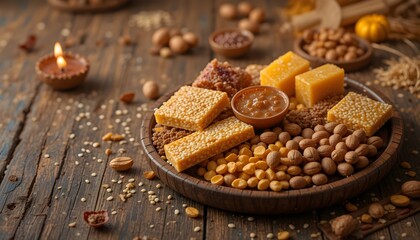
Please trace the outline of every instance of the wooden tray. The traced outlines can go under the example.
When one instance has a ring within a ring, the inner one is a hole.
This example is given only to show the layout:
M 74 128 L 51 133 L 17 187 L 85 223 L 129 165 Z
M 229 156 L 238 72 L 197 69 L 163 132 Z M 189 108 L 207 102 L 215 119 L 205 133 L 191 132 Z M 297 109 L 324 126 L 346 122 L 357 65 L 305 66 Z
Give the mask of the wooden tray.
M 53 7 L 59 10 L 77 13 L 96 13 L 115 10 L 123 6 L 129 2 L 129 0 L 122 0 L 107 2 L 102 4 L 96 5 L 79 5 L 81 6 L 70 5 L 69 3 L 59 0 L 48 0 L 48 3 Z
M 395 109 L 392 117 L 375 135 L 381 136 L 384 140 L 386 147 L 381 150 L 377 159 L 364 169 L 347 178 L 338 179 L 325 185 L 299 190 L 290 190 L 279 192 L 251 190 L 240 190 L 229 187 L 214 185 L 196 175 L 196 167 L 180 173 L 160 157 L 152 143 L 152 129 L 156 123 L 153 112 L 148 112 L 144 117 L 141 129 L 141 141 L 147 155 L 150 166 L 159 178 L 172 189 L 189 198 L 206 205 L 226 210 L 244 213 L 259 214 L 297 213 L 329 206 L 355 196 L 367 190 L 380 181 L 391 169 L 397 161 L 397 153 L 400 149 L 403 136 L 403 123 L 399 112 Z M 346 79 L 347 86 L 346 90 L 362 93 L 378 101 L 390 103 L 382 94 L 377 93 L 355 80 Z M 172 96 L 175 90 L 161 97 L 156 103 L 154 107 L 158 107 Z
M 297 38 L 294 43 L 294 50 L 297 54 L 311 62 L 311 67 L 314 68 L 320 66 L 324 64 L 331 63 L 338 66 L 342 68 L 347 72 L 351 72 L 356 71 L 365 67 L 368 66 L 373 56 L 373 50 L 370 44 L 365 40 L 355 35 L 355 36 L 359 43 L 366 51 L 364 55 L 354 60 L 345 62 L 339 61 L 331 61 L 316 57 L 309 55 L 303 48 L 304 42 L 302 37 Z

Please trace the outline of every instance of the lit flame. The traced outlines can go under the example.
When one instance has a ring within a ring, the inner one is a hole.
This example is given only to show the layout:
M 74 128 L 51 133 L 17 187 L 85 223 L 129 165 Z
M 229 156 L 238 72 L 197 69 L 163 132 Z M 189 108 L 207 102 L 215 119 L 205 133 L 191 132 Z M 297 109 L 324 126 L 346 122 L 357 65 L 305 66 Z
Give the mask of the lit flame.
M 58 56 L 57 59 L 57 64 L 60 69 L 64 69 L 66 67 L 67 63 L 64 58 L 63 56 Z
M 58 65 L 59 69 L 64 69 L 66 67 L 67 63 L 64 58 L 63 55 L 63 51 L 61 46 L 60 43 L 56 42 L 54 46 L 54 55 L 56 59 L 57 67 Z
M 59 56 L 63 56 L 63 51 L 61 46 L 59 42 L 56 42 L 54 46 L 54 55 L 57 59 Z

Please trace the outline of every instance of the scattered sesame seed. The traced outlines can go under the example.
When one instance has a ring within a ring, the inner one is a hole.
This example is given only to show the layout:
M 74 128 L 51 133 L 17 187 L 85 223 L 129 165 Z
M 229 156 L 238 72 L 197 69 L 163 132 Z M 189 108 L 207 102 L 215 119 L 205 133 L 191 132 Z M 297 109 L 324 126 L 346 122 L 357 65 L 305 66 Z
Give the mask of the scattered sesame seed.
M 156 227 L 152 224 L 148 227 L 152 228 Z
M 307 229 L 309 226 L 309 224 L 305 223 L 303 226 L 304 229 Z
M 198 227 L 196 227 L 192 230 L 195 232 L 200 232 L 201 230 L 201 228 L 197 226 Z
M 115 210 L 111 212 L 112 215 L 116 215 L 117 214 L 117 210 L 116 212 Z
M 289 228 L 292 230 L 294 230 L 296 228 L 293 224 L 289 224 Z
M 407 233 L 403 232 L 405 233 L 401 233 L 401 237 L 407 237 Z
M 229 222 L 228 227 L 232 229 L 232 228 L 236 228 L 236 225 L 234 223 L 230 223 Z
M 180 213 L 181 212 L 177 209 L 175 209 L 174 212 L 175 215 L 179 215 Z
M 158 207 L 154 210 L 157 212 L 161 211 L 163 209 L 160 207 Z
M 50 158 L 50 155 L 49 154 L 45 154 L 44 157 L 45 158 Z
M 136 180 L 133 178 L 131 178 L 127 181 L 130 183 L 134 182 Z
M 250 222 L 255 220 L 255 218 L 253 217 L 248 217 L 247 220 L 250 221 Z
M 83 202 L 86 202 L 86 198 L 81 198 L 82 203 Z
M 90 182 L 90 180 L 86 179 L 85 178 L 85 183 L 89 184 Z
M 91 173 L 92 178 L 93 177 L 96 177 L 97 175 L 97 173 Z
M 59 163 L 57 162 L 54 163 L 55 166 L 59 166 Z
M 184 203 L 183 205 L 182 203 L 182 207 L 185 208 L 188 206 L 188 205 Z
M 109 196 L 106 200 L 108 201 L 112 201 L 114 199 L 113 196 Z
M 250 238 L 255 238 L 256 237 L 256 233 L 252 232 L 250 234 Z
M 71 222 L 73 223 L 69 223 L 68 226 L 68 227 L 73 228 L 76 226 L 76 222 Z
M 173 199 L 173 196 L 172 195 L 168 195 L 167 198 L 169 200 Z
M 409 227 L 413 226 L 412 225 L 412 223 L 413 222 L 410 221 L 406 222 L 406 225 Z
M 156 187 L 156 188 L 160 189 L 162 187 L 161 184 L 157 184 Z
M 109 194 L 110 192 L 111 194 L 112 190 L 111 188 L 107 188 L 106 190 Z
M 270 239 L 274 238 L 274 234 L 272 233 L 268 233 L 266 237 L 269 239 Z

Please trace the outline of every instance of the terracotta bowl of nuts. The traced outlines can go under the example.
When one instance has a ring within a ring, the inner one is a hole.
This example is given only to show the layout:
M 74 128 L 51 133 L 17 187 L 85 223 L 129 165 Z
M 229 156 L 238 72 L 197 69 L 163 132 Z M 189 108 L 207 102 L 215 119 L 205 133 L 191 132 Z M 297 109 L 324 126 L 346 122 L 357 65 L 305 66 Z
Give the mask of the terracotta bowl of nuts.
M 346 32 L 341 28 L 337 29 L 322 29 L 319 31 L 311 30 L 307 30 L 303 32 L 302 36 L 296 39 L 294 45 L 294 51 L 302 57 L 310 61 L 312 67 L 317 67 L 327 63 L 331 63 L 343 68 L 347 72 L 356 71 L 369 65 L 373 55 L 373 51 L 371 45 L 365 40 L 352 33 Z
M 213 32 L 209 38 L 209 43 L 213 51 L 218 54 L 222 55 L 229 58 L 234 58 L 239 57 L 244 55 L 248 52 L 251 47 L 254 40 L 254 36 L 251 32 L 247 30 L 231 29 L 224 29 L 226 30 L 221 30 Z
M 252 125 L 256 128 L 262 129 L 271 127 L 281 122 L 288 112 L 289 102 L 288 96 L 282 91 L 276 88 L 268 86 L 252 86 L 241 90 L 234 95 L 231 101 L 232 108 L 236 117 L 242 121 Z

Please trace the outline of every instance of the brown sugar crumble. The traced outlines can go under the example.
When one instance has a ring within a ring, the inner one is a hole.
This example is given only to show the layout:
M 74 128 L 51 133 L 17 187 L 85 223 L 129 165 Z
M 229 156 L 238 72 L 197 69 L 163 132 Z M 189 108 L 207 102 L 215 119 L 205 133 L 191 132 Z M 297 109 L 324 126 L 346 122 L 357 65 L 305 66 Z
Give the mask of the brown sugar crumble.
M 193 82 L 192 86 L 197 87 L 215 90 L 226 92 L 230 99 L 238 90 L 242 89 L 251 85 L 252 80 L 251 75 L 242 69 L 238 67 L 234 67 L 227 62 L 220 62 L 216 59 L 213 59 L 201 72 L 197 79 Z
M 326 118 L 328 110 L 338 103 L 343 97 L 341 94 L 337 96 L 329 97 L 319 102 L 312 107 L 314 108 L 308 108 L 297 110 L 293 110 L 289 112 L 286 118 L 289 122 L 298 124 L 302 128 L 313 128 L 320 123 L 321 125 L 326 123 Z
M 170 143 L 188 135 L 193 132 L 186 130 L 157 124 L 153 129 L 153 137 L 152 135 L 153 144 L 156 148 L 158 152 L 158 154 L 162 156 L 165 155 L 164 149 L 164 145 Z

